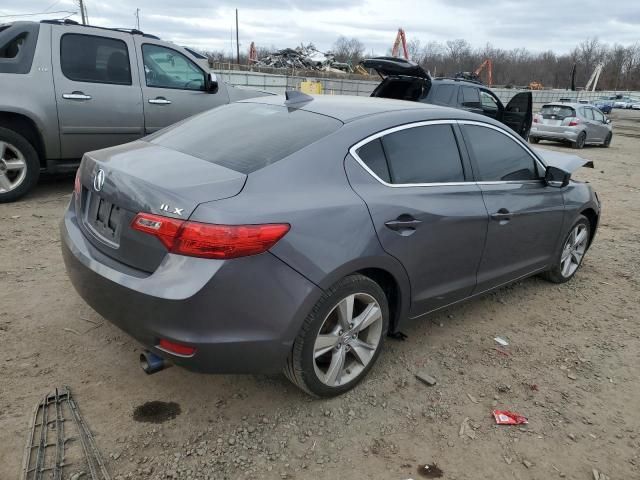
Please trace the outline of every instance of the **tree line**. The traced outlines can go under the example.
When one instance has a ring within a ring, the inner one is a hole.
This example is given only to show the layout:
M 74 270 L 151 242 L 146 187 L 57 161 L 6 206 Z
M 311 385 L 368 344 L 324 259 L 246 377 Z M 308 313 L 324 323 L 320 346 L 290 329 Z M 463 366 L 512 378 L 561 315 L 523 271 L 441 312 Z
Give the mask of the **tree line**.
M 416 40 L 408 41 L 408 50 L 411 60 L 419 64 L 434 76 L 452 76 L 459 72 L 472 72 L 486 59 L 491 59 L 493 66 L 493 84 L 505 86 L 526 86 L 533 82 L 539 82 L 546 88 L 570 88 L 572 71 L 575 65 L 575 85 L 579 89 L 585 86 L 597 65 L 604 64 L 597 87 L 598 90 L 640 90 L 640 42 L 626 46 L 618 44 L 609 45 L 600 41 L 596 36 L 582 41 L 567 54 L 557 54 L 551 50 L 535 53 L 524 48 L 504 49 L 496 48 L 489 44 L 479 48 L 474 48 L 465 39 L 457 39 L 444 42 L 431 41 L 426 43 Z M 338 37 L 331 50 L 337 61 L 348 63 L 355 67 L 362 59 L 373 54 L 367 54 L 366 44 L 356 38 Z M 228 62 L 234 63 L 237 59 L 229 57 L 222 52 L 207 52 L 213 61 Z M 278 49 L 258 47 L 258 59 Z M 479 76 L 486 82 L 486 71 Z M 240 58 L 242 63 L 246 63 L 246 54 Z M 386 54 L 391 55 L 390 47 Z

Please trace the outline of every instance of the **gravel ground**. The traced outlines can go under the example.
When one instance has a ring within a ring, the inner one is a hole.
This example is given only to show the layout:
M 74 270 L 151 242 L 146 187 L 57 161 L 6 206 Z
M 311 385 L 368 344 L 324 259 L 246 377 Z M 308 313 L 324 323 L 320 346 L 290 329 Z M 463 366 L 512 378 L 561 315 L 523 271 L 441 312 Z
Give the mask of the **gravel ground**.
M 139 345 L 87 307 L 68 283 L 59 251 L 58 222 L 69 199 L 73 179 L 46 180 L 23 201 L 0 208 L 0 479 L 18 478 L 32 410 L 44 394 L 62 384 L 70 386 L 114 478 L 234 479 L 238 478 L 393 479 L 420 478 L 419 465 L 436 464 L 446 479 L 593 479 L 593 468 L 612 479 L 640 478 L 640 338 L 639 317 L 640 199 L 639 112 L 613 112 L 616 133 L 611 149 L 585 148 L 580 154 L 595 161 L 596 169 L 582 169 L 575 177 L 592 182 L 604 204 L 604 215 L 595 241 L 574 281 L 558 286 L 534 277 L 403 327 L 407 341 L 388 341 L 376 367 L 357 389 L 337 399 L 319 401 L 308 398 L 280 376 L 203 376 L 175 368 L 147 377 L 138 366 Z M 494 407 L 515 411 L 529 417 L 528 426 L 496 426 L 489 413 Z M 413 377 L 420 370 L 437 378 L 436 386 L 427 386 Z M 510 340 L 506 355 L 496 350 L 496 334 Z M 568 151 L 568 147 L 543 143 L 542 147 Z

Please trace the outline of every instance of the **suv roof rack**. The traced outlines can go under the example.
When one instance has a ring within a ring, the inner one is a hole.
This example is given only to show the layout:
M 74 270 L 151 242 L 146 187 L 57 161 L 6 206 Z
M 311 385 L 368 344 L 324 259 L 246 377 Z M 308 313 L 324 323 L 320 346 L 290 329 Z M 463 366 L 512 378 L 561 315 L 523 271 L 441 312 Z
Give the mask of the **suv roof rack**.
M 120 32 L 125 33 L 129 33 L 133 35 L 140 35 L 144 37 L 149 38 L 160 40 L 160 37 L 151 34 L 147 34 L 141 31 L 136 29 L 118 28 L 112 28 L 81 24 L 73 20 L 67 19 L 53 19 L 51 20 L 41 20 L 40 23 L 60 25 L 68 25 L 79 26 L 104 30 Z
M 469 79 L 457 77 L 439 76 L 441 77 L 435 77 L 435 80 L 449 80 L 459 82 L 464 82 L 477 84 L 482 85 L 484 85 L 484 83 L 480 81 L 476 80 Z

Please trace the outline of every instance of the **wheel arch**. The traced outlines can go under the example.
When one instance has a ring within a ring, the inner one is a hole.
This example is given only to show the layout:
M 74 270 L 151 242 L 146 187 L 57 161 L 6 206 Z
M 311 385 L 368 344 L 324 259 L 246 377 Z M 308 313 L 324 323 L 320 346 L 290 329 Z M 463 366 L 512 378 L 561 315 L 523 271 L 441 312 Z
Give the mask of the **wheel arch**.
M 589 247 L 592 242 L 595 235 L 599 219 L 598 215 L 594 209 L 589 207 L 579 213 L 584 216 L 588 219 L 590 226 L 590 230 Z
M 371 279 L 380 285 L 387 297 L 390 311 L 390 331 L 396 331 L 403 319 L 407 318 L 410 304 L 411 294 L 409 279 L 406 272 L 400 263 L 391 256 L 360 259 L 342 266 L 327 276 L 319 287 L 325 289 L 338 282 L 343 278 L 353 274 L 361 274 Z
M 40 166 L 42 167 L 46 167 L 46 151 L 42 135 L 36 124 L 31 118 L 26 115 L 14 112 L 0 111 L 0 127 L 6 128 L 12 130 L 26 138 L 31 143 L 38 154 Z

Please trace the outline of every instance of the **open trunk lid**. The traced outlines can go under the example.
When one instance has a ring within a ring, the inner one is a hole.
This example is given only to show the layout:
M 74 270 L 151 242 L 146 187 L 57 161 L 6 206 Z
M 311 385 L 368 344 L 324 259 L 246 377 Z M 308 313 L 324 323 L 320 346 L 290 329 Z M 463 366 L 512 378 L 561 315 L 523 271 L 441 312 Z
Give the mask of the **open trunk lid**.
M 85 235 L 99 251 L 137 270 L 153 273 L 167 253 L 166 249 L 157 238 L 134 230 L 130 226 L 137 213 L 144 212 L 186 220 L 200 203 L 229 198 L 241 192 L 246 180 L 246 175 L 213 163 L 145 141 L 138 141 L 133 143 L 88 153 L 84 157 L 78 174 L 81 185 L 81 194 L 77 200 L 76 207 L 80 225 Z
M 420 65 L 405 59 L 393 57 L 376 57 L 374 58 L 365 59 L 360 63 L 366 68 L 375 70 L 380 74 L 384 76 L 404 76 L 417 77 L 426 79 L 430 79 L 429 75 Z

